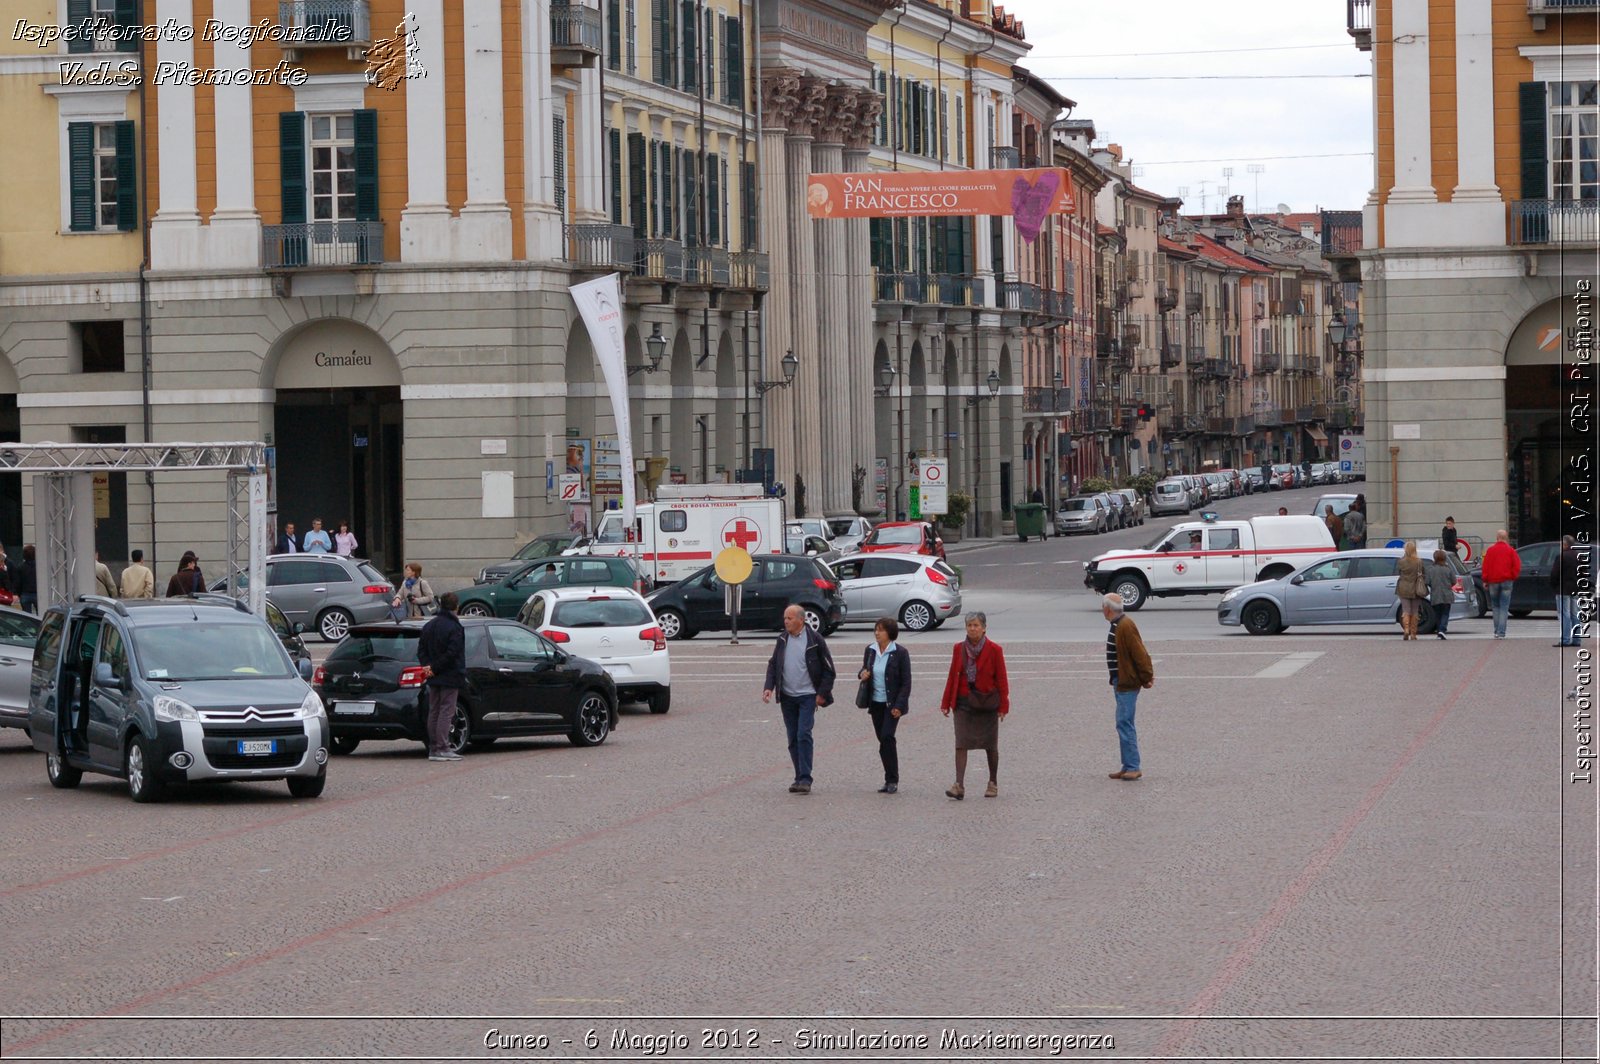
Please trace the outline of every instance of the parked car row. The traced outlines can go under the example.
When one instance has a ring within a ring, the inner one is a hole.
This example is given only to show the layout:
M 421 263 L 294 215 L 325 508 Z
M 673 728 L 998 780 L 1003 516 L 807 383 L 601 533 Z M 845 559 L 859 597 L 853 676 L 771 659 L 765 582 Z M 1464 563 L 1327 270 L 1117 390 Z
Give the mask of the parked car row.
M 1146 520 L 1147 506 L 1139 492 L 1131 487 L 1105 492 L 1077 495 L 1062 501 L 1055 516 L 1054 523 L 1057 535 L 1063 536 L 1082 533 L 1099 533 L 1142 525 Z

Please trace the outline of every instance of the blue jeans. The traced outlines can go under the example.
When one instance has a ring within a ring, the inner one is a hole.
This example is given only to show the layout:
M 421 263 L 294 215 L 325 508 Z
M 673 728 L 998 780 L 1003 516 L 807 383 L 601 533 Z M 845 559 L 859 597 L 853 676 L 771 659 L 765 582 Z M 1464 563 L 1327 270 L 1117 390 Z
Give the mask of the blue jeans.
M 816 706 L 816 695 L 794 696 L 780 695 L 780 703 L 788 738 L 788 748 L 795 771 L 795 782 L 812 783 L 813 743 L 812 733 Z
M 1503 582 L 1486 584 L 1493 617 L 1493 629 L 1496 637 L 1505 637 L 1513 589 L 1513 581 Z
M 1559 642 L 1567 646 L 1577 646 L 1580 642 L 1579 636 L 1574 630 L 1579 624 L 1577 605 L 1577 597 L 1573 595 L 1557 594 L 1555 597 L 1558 622 Z
M 1115 691 L 1116 717 L 1116 725 L 1121 751 L 1122 771 L 1140 771 L 1140 760 L 1134 719 L 1138 690 L 1125 692 Z

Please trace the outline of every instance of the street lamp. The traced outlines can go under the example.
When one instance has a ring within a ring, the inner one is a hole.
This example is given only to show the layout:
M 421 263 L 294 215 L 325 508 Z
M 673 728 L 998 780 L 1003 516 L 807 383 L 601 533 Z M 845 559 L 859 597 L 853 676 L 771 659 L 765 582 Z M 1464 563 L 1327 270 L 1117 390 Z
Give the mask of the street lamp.
M 1330 321 L 1328 328 L 1328 337 L 1332 346 L 1337 349 L 1346 338 L 1347 328 L 1342 312 L 1336 311 Z
M 997 370 L 991 369 L 986 379 L 989 394 L 985 395 L 975 390 L 975 394 L 967 399 L 966 405 L 970 407 L 977 406 L 980 402 L 988 400 L 997 396 L 1000 389 L 1001 383 Z
M 898 374 L 896 367 L 885 357 L 878 367 L 877 374 L 879 385 L 877 392 L 878 396 L 887 396 L 891 394 L 894 382 Z
M 755 387 L 758 394 L 763 395 L 771 389 L 790 386 L 795 378 L 799 361 L 791 349 L 786 354 L 780 363 L 783 379 L 774 381 L 763 380 L 755 382 Z
M 652 333 L 645 341 L 648 352 L 649 363 L 627 367 L 627 375 L 631 377 L 639 372 L 654 373 L 658 371 L 665 354 L 669 342 L 667 338 L 662 332 L 660 323 L 652 323 Z

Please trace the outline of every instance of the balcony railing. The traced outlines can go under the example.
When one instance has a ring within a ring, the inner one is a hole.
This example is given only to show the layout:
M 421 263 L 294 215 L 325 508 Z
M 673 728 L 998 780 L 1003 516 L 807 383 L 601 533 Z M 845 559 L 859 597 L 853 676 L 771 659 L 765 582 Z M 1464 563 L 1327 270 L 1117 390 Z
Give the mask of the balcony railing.
M 1319 412 L 1319 407 L 1315 405 L 1295 407 L 1294 414 L 1294 421 L 1299 424 L 1307 424 L 1321 419 L 1323 412 Z
M 1021 167 L 1021 156 L 1019 148 L 1012 146 L 999 146 L 991 148 L 991 166 L 995 169 L 1015 169 Z
M 1373 23 L 1372 0 L 1347 0 L 1347 32 L 1353 38 L 1358 50 L 1366 51 L 1372 48 L 1372 27 Z
M 1187 347 L 1186 352 L 1188 364 L 1192 367 L 1200 366 L 1207 358 L 1206 348 L 1204 344 L 1191 342 Z
M 912 273 L 891 273 L 879 272 L 875 279 L 875 297 L 877 302 L 919 304 L 926 302 L 927 275 Z
M 279 0 L 279 25 L 283 32 L 282 45 L 298 49 L 321 48 L 347 48 L 372 42 L 368 0 Z
M 1335 377 L 1344 380 L 1352 379 L 1358 374 L 1358 364 L 1356 359 L 1352 357 L 1340 357 L 1335 363 Z
M 1028 282 L 1016 281 L 1001 281 L 998 286 L 1000 306 L 1004 309 L 1036 314 L 1042 311 L 1043 305 L 1040 286 Z
M 1136 324 L 1126 324 L 1122 326 L 1121 340 L 1124 347 L 1129 349 L 1136 348 L 1140 345 L 1142 337 L 1142 331 L 1140 326 Z
M 1361 408 L 1354 404 L 1332 404 L 1328 409 L 1325 421 L 1326 427 L 1330 430 L 1339 431 L 1362 427 L 1363 421 Z
M 944 306 L 971 306 L 975 304 L 975 278 L 965 275 L 937 274 L 932 276 L 934 281 L 933 287 L 937 303 Z
M 556 0 L 551 4 L 551 30 L 552 64 L 561 67 L 586 66 L 603 52 L 604 31 L 599 10 Z
M 1184 302 L 1186 313 L 1196 313 L 1204 309 L 1204 294 L 1202 290 L 1190 289 L 1185 291 Z
M 686 286 L 702 288 L 726 288 L 730 286 L 731 276 L 731 265 L 729 252 L 725 249 L 712 247 L 694 246 L 686 249 L 684 258 L 685 268 L 683 282 Z
M 1273 428 L 1280 427 L 1285 424 L 1287 411 L 1281 408 L 1268 406 L 1257 409 L 1254 414 L 1254 418 L 1257 428 Z
M 1511 205 L 1511 240 L 1517 244 L 1582 244 L 1592 247 L 1600 237 L 1600 200 L 1542 200 L 1514 200 Z
M 1100 334 L 1096 338 L 1096 356 L 1104 358 L 1108 358 L 1120 352 L 1120 343 L 1114 335 Z
M 1027 413 L 1058 413 L 1065 414 L 1069 412 L 1061 408 L 1070 396 L 1070 389 L 1064 388 L 1028 386 L 1023 388 L 1023 410 Z
M 1074 316 L 1074 297 L 1072 292 L 1044 289 L 1042 293 L 1043 303 L 1042 314 L 1045 318 L 1063 322 L 1072 320 Z
M 630 227 L 608 223 L 584 223 L 564 226 L 564 233 L 569 259 L 577 268 L 601 270 L 607 272 L 618 270 L 632 270 L 635 262 L 634 234 Z
M 1547 16 L 1571 13 L 1591 13 L 1600 11 L 1600 3 L 1595 0 L 1528 0 L 1527 7 L 1533 28 L 1540 31 L 1545 28 Z
M 1162 345 L 1160 353 L 1160 364 L 1162 369 L 1172 369 L 1181 365 L 1183 358 L 1183 349 L 1181 345 L 1170 343 Z
M 1232 376 L 1232 366 L 1226 360 L 1219 358 L 1205 358 L 1198 367 L 1198 375 L 1207 378 L 1226 378 Z
M 644 239 L 636 241 L 635 274 L 638 278 L 665 283 L 680 283 L 684 278 L 684 249 L 680 241 L 663 239 Z
M 380 221 L 323 221 L 307 223 L 262 226 L 262 263 L 266 269 L 318 268 L 380 265 L 384 260 L 384 223 Z
M 1321 215 L 1321 226 L 1322 254 L 1327 257 L 1352 255 L 1363 248 L 1363 215 L 1361 211 L 1322 210 Z
M 1158 281 L 1156 289 L 1156 303 L 1159 310 L 1164 312 L 1173 310 L 1178 304 L 1178 292 L 1163 281 Z
M 770 260 L 768 253 L 751 251 L 736 251 L 730 257 L 730 288 L 738 290 L 765 292 L 769 290 Z

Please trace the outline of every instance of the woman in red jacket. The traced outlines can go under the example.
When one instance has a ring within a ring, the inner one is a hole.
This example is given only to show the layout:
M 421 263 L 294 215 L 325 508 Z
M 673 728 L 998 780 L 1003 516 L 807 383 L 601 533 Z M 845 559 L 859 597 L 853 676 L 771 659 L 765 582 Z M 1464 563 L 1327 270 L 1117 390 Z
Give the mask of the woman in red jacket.
M 1002 648 L 986 638 L 986 614 L 975 611 L 966 617 L 966 639 L 954 647 L 949 674 L 941 702 L 941 712 L 948 717 L 955 712 L 956 782 L 945 794 L 956 800 L 963 799 L 968 749 L 983 749 L 987 756 L 990 778 L 984 797 L 997 796 L 998 742 L 998 722 L 1009 713 L 1009 688 Z

